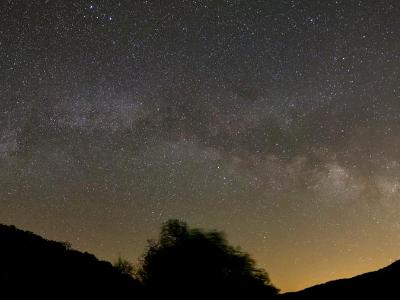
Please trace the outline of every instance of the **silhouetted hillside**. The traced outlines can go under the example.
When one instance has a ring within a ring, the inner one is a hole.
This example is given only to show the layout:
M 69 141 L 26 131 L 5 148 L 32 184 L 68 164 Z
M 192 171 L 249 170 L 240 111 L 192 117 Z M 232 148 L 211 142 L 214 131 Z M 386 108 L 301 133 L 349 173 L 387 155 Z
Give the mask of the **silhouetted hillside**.
M 229 245 L 222 232 L 188 228 L 186 223 L 176 220 L 170 220 L 162 226 L 159 241 L 151 241 L 138 267 L 137 272 L 133 272 L 133 265 L 121 258 L 114 266 L 107 262 L 98 260 L 95 256 L 70 249 L 69 243 L 50 241 L 30 232 L 20 230 L 12 226 L 0 225 L 0 299 L 50 299 L 85 299 L 208 299 L 225 299 L 240 296 L 244 299 L 271 299 L 276 297 L 278 290 L 273 286 L 264 270 L 256 267 L 255 262 L 248 254 Z M 129 276 L 135 273 L 136 277 Z
M 183 222 L 171 220 L 163 225 L 159 240 L 151 242 L 143 258 L 137 275 L 141 282 L 131 277 L 132 269 L 124 260 L 119 261 L 119 270 L 108 262 L 98 260 L 94 255 L 70 249 L 68 243 L 50 241 L 30 232 L 20 230 L 12 226 L 0 225 L 0 299 L 84 299 L 151 299 L 155 298 L 194 299 L 223 299 L 239 297 L 243 299 L 275 299 L 278 290 L 270 283 L 266 272 L 255 267 L 255 263 L 248 255 L 229 246 L 221 233 L 214 231 L 208 232 L 190 228 Z M 400 280 L 400 260 L 382 269 L 347 279 L 342 279 L 314 286 L 298 292 L 282 294 L 276 298 L 285 300 L 322 299 L 400 299 L 398 284 Z
M 88 299 L 102 298 L 115 299 L 122 299 L 126 294 L 131 299 L 137 299 L 140 291 L 140 284 L 128 275 L 122 274 L 108 262 L 98 260 L 94 255 L 70 249 L 69 244 L 46 240 L 35 234 L 17 229 L 13 226 L 0 225 L 0 299 L 18 299 L 23 296 L 27 296 L 31 299 L 50 298 L 59 299 L 63 298 L 80 299 L 84 296 Z
M 313 299 L 400 299 L 400 261 L 398 261 L 386 267 L 376 271 L 367 273 L 350 278 L 337 280 L 314 286 L 298 292 L 284 294 L 279 297 L 284 300 Z

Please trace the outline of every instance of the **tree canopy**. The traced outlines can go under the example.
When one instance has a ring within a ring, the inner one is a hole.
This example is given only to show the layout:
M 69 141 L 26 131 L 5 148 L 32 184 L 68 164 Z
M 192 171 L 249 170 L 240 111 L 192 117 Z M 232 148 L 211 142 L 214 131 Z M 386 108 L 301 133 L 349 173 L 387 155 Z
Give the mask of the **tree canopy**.
M 146 290 L 161 295 L 178 298 L 191 298 L 207 296 L 224 296 L 235 295 L 251 296 L 259 295 L 267 299 L 277 294 L 278 290 L 272 285 L 265 271 L 256 267 L 255 262 L 249 255 L 229 245 L 222 232 L 214 231 L 207 231 L 189 228 L 186 223 L 178 220 L 168 220 L 162 227 L 158 241 L 149 241 L 148 249 L 142 259 L 138 272 L 138 276 Z

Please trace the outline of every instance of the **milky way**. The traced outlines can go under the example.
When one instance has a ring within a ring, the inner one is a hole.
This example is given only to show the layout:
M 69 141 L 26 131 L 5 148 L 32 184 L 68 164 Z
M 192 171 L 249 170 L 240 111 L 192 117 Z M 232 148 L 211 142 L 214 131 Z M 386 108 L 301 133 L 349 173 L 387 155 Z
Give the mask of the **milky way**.
M 13 224 L 53 239 L 70 241 L 75 248 L 92 252 L 102 258 L 113 260 L 120 255 L 134 261 L 143 253 L 148 238 L 155 237 L 162 222 L 170 218 L 180 218 L 195 226 L 224 230 L 232 243 L 247 251 L 268 271 L 273 282 L 283 290 L 296 290 L 319 282 L 372 270 L 398 258 L 400 246 L 400 84 L 400 4 L 396 1 L 317 1 L 110 1 L 0 0 L 0 222 Z

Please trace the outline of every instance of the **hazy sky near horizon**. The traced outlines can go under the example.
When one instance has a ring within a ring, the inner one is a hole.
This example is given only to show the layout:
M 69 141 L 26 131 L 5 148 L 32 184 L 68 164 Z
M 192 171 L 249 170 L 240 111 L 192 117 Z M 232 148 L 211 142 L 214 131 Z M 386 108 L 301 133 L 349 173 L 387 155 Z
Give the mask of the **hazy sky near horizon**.
M 369 271 L 386 265 L 400 257 L 400 2 L 395 0 L 357 1 L 332 0 L 192 1 L 118 1 L 0 0 L 0 222 L 15 225 L 53 239 L 70 241 L 75 248 L 91 252 L 104 259 L 115 260 L 119 255 L 134 261 L 144 252 L 147 238 L 156 237 L 162 221 L 178 217 L 190 225 L 225 230 L 229 241 L 251 254 L 268 272 L 274 284 L 284 291 L 300 289 L 316 283 Z

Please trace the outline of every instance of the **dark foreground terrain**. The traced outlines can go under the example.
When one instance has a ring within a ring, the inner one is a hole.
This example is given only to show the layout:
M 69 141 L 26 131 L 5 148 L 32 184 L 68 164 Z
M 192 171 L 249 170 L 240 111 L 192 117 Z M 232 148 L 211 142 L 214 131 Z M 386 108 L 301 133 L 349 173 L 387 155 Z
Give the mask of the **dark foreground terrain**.
M 284 300 L 318 299 L 400 299 L 400 261 L 397 261 L 386 267 L 376 271 L 367 273 L 350 278 L 337 280 L 314 286 L 295 293 L 287 293 L 280 296 Z
M 33 299 L 33 297 L 58 299 L 62 298 L 77 299 L 85 298 L 89 299 L 102 298 L 115 299 L 128 294 L 132 295 L 139 294 L 140 290 L 139 283 L 129 276 L 120 272 L 108 262 L 98 260 L 94 255 L 70 249 L 69 244 L 46 240 L 30 232 L 19 230 L 12 226 L 0 225 L 0 299 L 18 299 L 22 298 Z
M 73 299 L 147 299 L 152 298 L 145 291 L 139 280 L 135 279 L 131 276 L 120 271 L 108 262 L 98 260 L 94 255 L 73 250 L 68 243 L 50 241 L 30 232 L 20 230 L 14 227 L 0 224 L 0 299 L 13 299 L 39 297 L 43 299 L 62 299 L 66 298 Z M 275 295 L 271 294 L 267 297 L 243 297 L 245 298 L 294 300 L 299 299 L 400 299 L 400 260 L 382 269 L 347 279 L 341 279 L 314 286 L 298 292 Z M 187 295 L 189 299 L 197 299 L 195 295 Z M 162 291 L 157 291 L 159 297 Z

